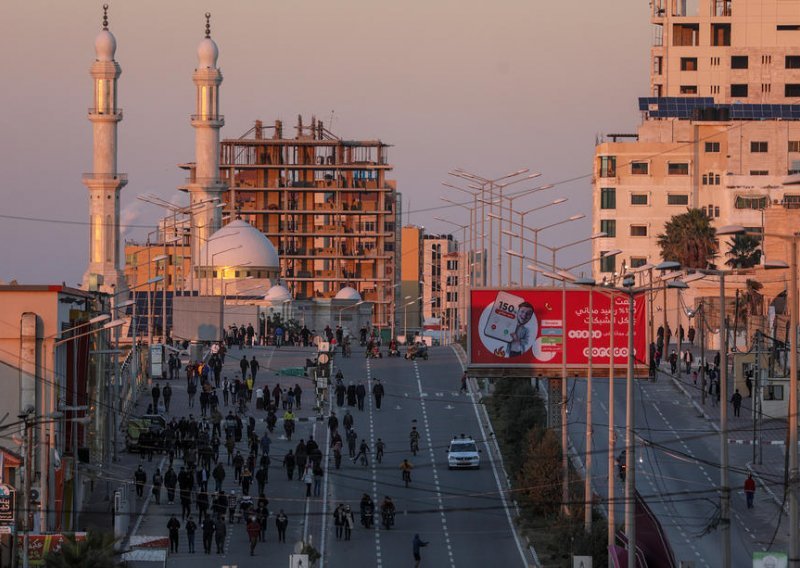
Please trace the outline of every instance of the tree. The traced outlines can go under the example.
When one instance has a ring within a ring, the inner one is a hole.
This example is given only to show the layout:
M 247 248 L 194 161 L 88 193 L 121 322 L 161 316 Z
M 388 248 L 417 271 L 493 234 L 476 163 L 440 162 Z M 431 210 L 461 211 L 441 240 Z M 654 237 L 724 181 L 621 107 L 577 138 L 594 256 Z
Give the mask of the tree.
M 726 255 L 730 257 L 726 262 L 726 265 L 732 268 L 751 268 L 759 264 L 761 257 L 761 242 L 760 238 L 752 235 L 743 234 L 741 235 L 735 235 L 729 244 L 729 249 Z
M 710 224 L 708 217 L 699 209 L 688 209 L 686 213 L 674 216 L 665 224 L 664 233 L 658 236 L 658 244 L 661 250 L 661 256 L 666 261 L 676 261 L 686 268 L 694 268 L 705 269 L 715 257 L 717 252 L 717 244 L 715 234 L 715 230 Z
M 117 558 L 117 554 L 114 548 L 115 541 L 114 536 L 108 533 L 88 532 L 85 540 L 76 540 L 74 535 L 67 534 L 59 552 L 49 552 L 44 559 L 45 568 L 118 568 L 122 565 Z

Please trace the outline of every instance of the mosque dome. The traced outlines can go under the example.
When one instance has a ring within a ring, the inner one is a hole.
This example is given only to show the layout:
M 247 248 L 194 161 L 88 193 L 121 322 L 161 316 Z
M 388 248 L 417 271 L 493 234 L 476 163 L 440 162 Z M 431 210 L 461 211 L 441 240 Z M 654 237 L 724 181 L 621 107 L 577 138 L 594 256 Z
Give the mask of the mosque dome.
M 349 287 L 344 287 L 337 292 L 334 299 L 339 300 L 361 301 L 362 299 L 361 295 L 355 288 Z
M 95 42 L 96 59 L 99 61 L 114 61 L 116 46 L 116 41 L 114 35 L 106 29 L 102 29 L 96 37 Z
M 267 302 L 268 301 L 275 303 L 280 303 L 292 299 L 290 291 L 285 287 L 279 284 L 276 284 L 270 288 L 264 298 Z
M 199 68 L 203 69 L 206 68 L 216 68 L 219 51 L 216 43 L 210 38 L 210 37 L 206 37 L 199 43 L 197 51 L 199 64 Z
M 280 269 L 279 259 L 276 249 L 267 237 L 257 229 L 245 221 L 237 219 L 215 232 L 204 245 L 199 252 L 199 264 L 203 266 L 234 267 L 247 267 L 248 270 L 261 268 L 276 271 Z

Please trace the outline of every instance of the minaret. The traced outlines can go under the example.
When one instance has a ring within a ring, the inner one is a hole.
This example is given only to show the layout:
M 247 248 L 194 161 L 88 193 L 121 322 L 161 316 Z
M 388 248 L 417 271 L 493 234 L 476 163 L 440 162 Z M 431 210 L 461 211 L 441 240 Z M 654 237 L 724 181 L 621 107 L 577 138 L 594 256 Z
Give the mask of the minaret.
M 187 186 L 193 208 L 192 250 L 194 267 L 207 265 L 206 259 L 198 258 L 199 252 L 212 234 L 221 227 L 221 208 L 217 206 L 226 187 L 219 178 L 220 135 L 219 130 L 224 124 L 224 117 L 219 114 L 219 87 L 222 81 L 222 75 L 217 66 L 219 52 L 216 44 L 211 38 L 210 13 L 206 13 L 205 37 L 198 46 L 198 65 L 193 74 L 193 81 L 196 87 L 196 112 L 191 117 L 191 123 L 195 130 L 195 155 L 196 167 L 192 178 Z
M 89 70 L 94 82 L 94 103 L 87 113 L 93 129 L 93 171 L 83 175 L 82 181 L 89 191 L 90 234 L 89 243 L 89 264 L 82 283 L 84 289 L 99 289 L 106 292 L 125 289 L 124 275 L 119 267 L 120 216 L 119 199 L 120 190 L 127 184 L 127 176 L 117 172 L 117 123 L 122 120 L 122 111 L 117 106 L 117 80 L 121 73 L 121 68 L 115 60 L 116 40 L 108 29 L 107 6 L 105 3 L 101 31 L 95 39 L 96 59 Z

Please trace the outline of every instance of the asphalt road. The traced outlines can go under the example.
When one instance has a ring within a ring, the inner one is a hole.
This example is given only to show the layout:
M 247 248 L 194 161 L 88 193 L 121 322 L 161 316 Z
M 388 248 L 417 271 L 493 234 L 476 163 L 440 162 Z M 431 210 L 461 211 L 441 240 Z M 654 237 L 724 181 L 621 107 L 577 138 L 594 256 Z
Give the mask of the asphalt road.
M 270 513 L 266 543 L 260 543 L 253 558 L 249 554 L 244 524 L 229 526 L 224 554 L 203 554 L 200 532 L 196 538 L 196 553 L 188 554 L 185 533 L 181 528 L 179 553 L 170 555 L 167 566 L 201 568 L 227 566 L 249 567 L 284 564 L 303 538 L 323 553 L 321 566 L 366 566 L 387 567 L 412 565 L 412 540 L 415 533 L 430 544 L 422 550 L 423 566 L 525 566 L 523 552 L 516 540 L 483 436 L 474 397 L 459 392 L 461 368 L 457 358 L 450 348 L 433 348 L 429 361 L 407 361 L 401 358 L 366 360 L 362 350 L 355 348 L 351 359 L 335 358 L 335 366 L 343 371 L 346 383 L 363 381 L 371 392 L 374 377 L 382 379 L 386 392 L 381 410 L 377 409 L 373 397 L 368 395 L 364 411 L 351 408 L 358 437 L 366 440 L 371 449 L 368 467 L 348 461 L 346 448 L 341 470 L 334 468 L 326 422 L 315 420 L 317 414 L 312 410 L 313 388 L 310 379 L 276 376 L 278 369 L 302 365 L 311 350 L 288 348 L 259 348 L 229 353 L 223 373 L 233 378 L 241 355 L 256 355 L 262 366 L 255 385 L 266 383 L 271 390 L 278 381 L 285 387 L 298 381 L 305 392 L 297 430 L 291 442 L 284 438 L 280 424 L 272 437 L 270 474 L 266 492 Z M 280 463 L 288 450 L 312 434 L 325 453 L 326 473 L 321 497 L 305 499 L 305 485 L 296 479 L 289 481 Z M 482 465 L 479 470 L 448 471 L 445 451 L 451 438 L 462 433 L 473 436 L 482 448 Z M 365 529 L 359 524 L 359 501 L 366 491 L 377 504 L 388 494 L 398 507 L 395 525 L 390 531 L 381 528 Z M 159 506 L 150 501 L 137 531 L 139 535 L 167 535 L 166 524 L 173 511 L 180 517 L 180 504 L 168 505 L 164 494 Z M 356 524 L 351 541 L 336 540 L 332 512 L 338 503 L 350 504 Z M 199 414 L 199 408 L 188 409 L 184 378 L 173 382 L 173 415 Z M 286 544 L 277 543 L 274 515 L 283 508 L 290 520 Z M 404 488 L 398 464 L 407 456 L 414 465 L 411 487 Z M 410 456 L 408 435 L 413 423 L 422 434 L 418 456 Z M 386 453 L 382 464 L 374 463 L 375 440 L 380 437 L 386 443 Z M 232 468 L 228 467 L 223 489 L 241 491 L 233 482 Z M 161 459 L 158 455 L 152 463 L 144 462 L 149 478 Z M 129 456 L 131 474 L 139 459 Z M 145 510 L 145 500 L 137 500 L 136 510 Z M 340 419 L 346 410 L 337 408 L 333 399 L 333 407 Z M 266 426 L 260 421 L 256 431 L 261 434 Z M 266 414 L 251 409 L 260 420 Z M 224 447 L 220 455 L 225 464 Z M 239 448 L 246 455 L 243 442 Z
M 713 567 L 721 566 L 721 538 L 716 522 L 719 511 L 720 461 L 720 434 L 668 380 L 655 382 L 639 381 L 636 388 L 637 488 L 661 523 L 675 554 L 676 561 L 692 560 L 696 566 Z M 750 565 L 753 551 L 786 550 L 786 522 L 775 532 L 778 515 L 777 507 L 761 488 L 756 492 L 755 508 L 748 511 L 742 487 L 746 476 L 746 466 L 752 458 L 752 448 L 745 445 L 729 445 L 731 501 L 731 556 L 734 566 Z M 593 491 L 604 500 L 607 496 L 608 400 L 608 380 L 603 378 L 593 380 Z M 569 432 L 572 444 L 583 461 L 585 454 L 586 380 L 570 380 Z M 625 436 L 625 381 L 618 379 L 615 383 L 616 456 L 623 449 Z M 731 438 L 742 438 L 752 426 L 748 419 L 730 417 Z M 616 524 L 624 524 L 624 486 L 616 477 Z M 765 459 L 782 459 L 780 448 L 766 448 Z

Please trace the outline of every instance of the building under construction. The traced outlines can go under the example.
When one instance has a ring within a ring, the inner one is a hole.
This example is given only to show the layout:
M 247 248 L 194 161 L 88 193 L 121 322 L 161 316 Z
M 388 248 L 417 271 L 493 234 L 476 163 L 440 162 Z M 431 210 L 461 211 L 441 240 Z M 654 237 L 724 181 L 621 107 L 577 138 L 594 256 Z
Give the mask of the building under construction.
M 225 210 L 229 212 L 228 219 L 240 217 L 263 232 L 278 250 L 282 277 L 295 300 L 332 298 L 345 286 L 357 289 L 364 300 L 374 304 L 373 322 L 376 327 L 390 328 L 394 317 L 395 281 L 400 247 L 397 226 L 400 216 L 400 200 L 394 180 L 386 180 L 386 174 L 392 170 L 387 154 L 388 145 L 378 140 L 343 140 L 334 135 L 315 119 L 307 126 L 299 116 L 294 137 L 285 137 L 281 121 L 265 127 L 260 120 L 241 137 L 221 141 L 220 179 L 228 188 Z M 186 186 L 195 182 L 194 164 L 183 164 L 191 172 Z

